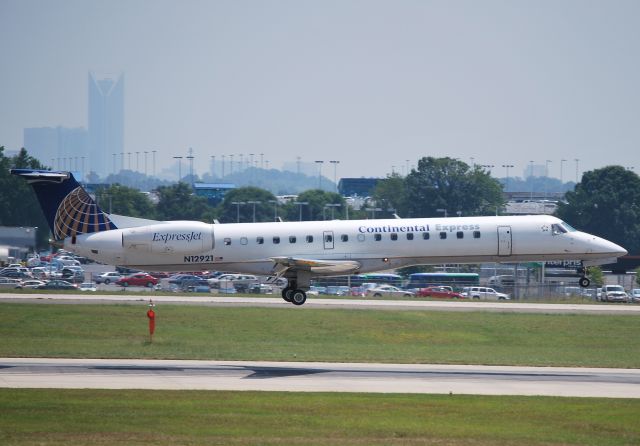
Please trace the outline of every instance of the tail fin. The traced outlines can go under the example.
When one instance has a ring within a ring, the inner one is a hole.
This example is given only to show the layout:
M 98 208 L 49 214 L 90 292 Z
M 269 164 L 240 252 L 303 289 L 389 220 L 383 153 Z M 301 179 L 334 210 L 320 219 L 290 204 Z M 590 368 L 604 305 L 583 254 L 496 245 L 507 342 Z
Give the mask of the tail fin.
M 76 235 L 118 229 L 102 211 L 88 194 L 78 183 L 70 172 L 62 172 L 26 169 L 11 169 L 11 174 L 25 178 L 33 188 L 50 227 L 55 240 L 62 240 L 68 237 L 75 237 Z

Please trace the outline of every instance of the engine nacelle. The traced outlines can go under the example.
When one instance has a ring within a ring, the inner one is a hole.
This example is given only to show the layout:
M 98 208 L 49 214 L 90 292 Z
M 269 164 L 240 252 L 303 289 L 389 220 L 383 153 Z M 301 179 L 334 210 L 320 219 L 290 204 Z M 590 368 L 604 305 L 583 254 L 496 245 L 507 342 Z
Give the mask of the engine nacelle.
M 132 251 L 156 253 L 197 254 L 211 251 L 214 247 L 213 225 L 199 222 L 172 222 L 167 223 L 122 229 L 122 245 L 125 251 Z

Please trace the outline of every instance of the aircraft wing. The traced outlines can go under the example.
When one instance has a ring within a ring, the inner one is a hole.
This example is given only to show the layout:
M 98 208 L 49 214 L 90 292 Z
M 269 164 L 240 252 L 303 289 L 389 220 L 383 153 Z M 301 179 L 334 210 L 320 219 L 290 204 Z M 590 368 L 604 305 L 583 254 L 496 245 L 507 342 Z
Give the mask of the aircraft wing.
M 275 271 L 278 278 L 288 271 L 307 271 L 313 274 L 323 275 L 340 274 L 348 274 L 357 271 L 361 266 L 359 262 L 347 260 L 323 260 L 307 259 L 287 257 L 274 257 L 270 259 L 275 263 Z

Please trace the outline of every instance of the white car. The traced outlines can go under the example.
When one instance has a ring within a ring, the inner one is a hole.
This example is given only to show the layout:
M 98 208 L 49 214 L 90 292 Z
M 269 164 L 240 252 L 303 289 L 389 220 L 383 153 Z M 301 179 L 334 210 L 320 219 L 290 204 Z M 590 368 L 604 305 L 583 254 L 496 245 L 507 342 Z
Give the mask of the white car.
M 12 278 L 4 277 L 0 277 L 0 288 L 10 288 L 14 289 L 17 288 L 21 288 L 22 284 L 21 280 Z
M 230 285 L 236 288 L 241 289 L 247 289 L 254 285 L 258 284 L 259 282 L 258 278 L 254 275 L 240 274 L 223 274 L 215 278 L 207 279 L 209 286 L 213 288 L 230 288 Z
M 461 295 L 471 299 L 499 300 L 510 300 L 510 296 L 508 294 L 500 293 L 496 291 L 492 288 L 484 287 L 466 287 L 462 289 Z
M 46 282 L 41 280 L 27 280 L 23 281 L 20 287 L 20 288 L 33 289 L 46 284 Z
M 602 291 L 600 299 L 601 301 L 610 302 L 629 302 L 629 297 L 621 285 L 605 285 L 602 287 Z
M 107 284 L 114 283 L 119 280 L 123 277 L 120 273 L 114 271 L 112 272 L 106 272 L 101 274 L 96 277 L 95 278 L 95 282 L 98 284 L 102 283 Z
M 79 286 L 79 290 L 82 291 L 90 291 L 94 292 L 97 291 L 96 284 L 92 282 L 84 282 L 86 283 L 81 283 Z
M 640 302 L 640 288 L 632 289 L 632 290 L 630 294 L 630 298 L 632 302 Z
M 366 296 L 371 297 L 396 297 L 400 296 L 405 297 L 410 297 L 414 296 L 414 293 L 389 285 L 380 286 L 366 290 Z

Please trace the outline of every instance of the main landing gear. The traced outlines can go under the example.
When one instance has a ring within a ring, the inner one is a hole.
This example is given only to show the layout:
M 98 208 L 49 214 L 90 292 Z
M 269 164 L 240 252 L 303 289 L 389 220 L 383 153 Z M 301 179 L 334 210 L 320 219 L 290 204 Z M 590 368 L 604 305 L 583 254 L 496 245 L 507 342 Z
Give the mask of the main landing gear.
M 590 279 L 586 277 L 586 269 L 583 265 L 577 269 L 578 274 L 582 275 L 579 281 L 579 285 L 584 288 L 585 288 L 589 287 L 590 283 Z
M 303 305 L 306 301 L 307 297 L 305 291 L 301 289 L 297 289 L 294 287 L 288 286 L 282 290 L 282 298 L 286 301 L 298 306 Z

